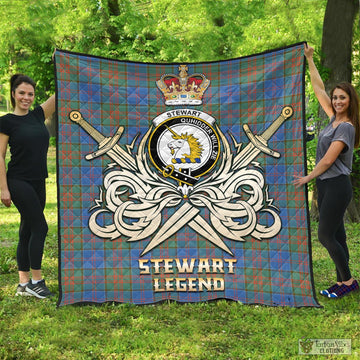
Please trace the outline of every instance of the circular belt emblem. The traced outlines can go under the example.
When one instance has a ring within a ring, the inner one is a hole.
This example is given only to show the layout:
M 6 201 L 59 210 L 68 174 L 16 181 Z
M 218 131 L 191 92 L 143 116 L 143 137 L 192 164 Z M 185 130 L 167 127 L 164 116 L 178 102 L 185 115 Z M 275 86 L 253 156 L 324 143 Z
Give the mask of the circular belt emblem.
M 214 166 L 219 158 L 220 150 L 220 142 L 219 137 L 213 126 L 216 120 L 207 114 L 200 111 L 188 109 L 180 109 L 163 113 L 153 120 L 154 125 L 156 126 L 150 137 L 148 145 L 148 152 L 151 160 L 157 169 L 161 172 L 164 177 L 169 177 L 181 182 L 192 185 L 203 175 L 210 171 Z

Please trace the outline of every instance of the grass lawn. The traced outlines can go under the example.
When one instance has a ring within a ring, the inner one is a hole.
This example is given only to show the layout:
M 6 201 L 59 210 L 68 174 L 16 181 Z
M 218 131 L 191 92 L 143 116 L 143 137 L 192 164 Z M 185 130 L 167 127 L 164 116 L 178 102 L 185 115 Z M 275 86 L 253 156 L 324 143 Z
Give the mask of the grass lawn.
M 313 359 L 316 355 L 299 355 L 298 346 L 299 339 L 352 339 L 352 355 L 340 357 L 336 355 L 316 357 L 326 359 L 337 358 L 358 359 L 360 354 L 360 292 L 336 301 L 318 297 L 323 308 L 293 308 L 246 305 L 224 300 L 205 303 L 181 304 L 170 302 L 154 305 L 138 306 L 127 304 L 114 304 L 56 307 L 57 298 L 43 300 L 14 296 L 18 279 L 15 257 L 19 217 L 14 206 L 9 209 L 0 204 L 0 359 L 18 359 L 111 360 L 119 359 L 130 360 L 175 360 L 286 359 Z M 50 175 L 47 184 L 47 197 L 46 216 L 49 228 L 43 264 L 43 270 L 49 289 L 58 295 L 57 265 L 57 225 L 55 148 L 51 146 L 49 160 Z M 334 267 L 327 254 L 318 242 L 316 236 L 316 224 L 312 224 L 313 264 L 316 290 L 326 287 L 334 281 Z M 360 256 L 360 224 L 347 224 L 352 271 L 355 277 L 360 278 L 359 260 Z

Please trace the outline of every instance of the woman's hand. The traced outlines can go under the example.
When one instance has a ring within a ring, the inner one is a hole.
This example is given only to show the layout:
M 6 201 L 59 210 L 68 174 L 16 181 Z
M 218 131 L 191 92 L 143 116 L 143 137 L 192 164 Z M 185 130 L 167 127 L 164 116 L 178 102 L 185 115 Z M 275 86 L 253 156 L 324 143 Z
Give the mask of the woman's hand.
M 10 192 L 7 190 L 5 190 L 1 192 L 1 201 L 6 207 L 10 207 L 11 205 L 11 199 Z
M 298 188 L 308 183 L 310 180 L 309 176 L 300 176 L 296 175 L 294 176 L 295 180 L 294 179 L 293 183 L 296 188 Z
M 315 48 L 311 48 L 313 47 L 306 45 L 308 44 L 304 44 L 304 54 L 307 59 L 309 59 L 313 57 L 314 49 Z

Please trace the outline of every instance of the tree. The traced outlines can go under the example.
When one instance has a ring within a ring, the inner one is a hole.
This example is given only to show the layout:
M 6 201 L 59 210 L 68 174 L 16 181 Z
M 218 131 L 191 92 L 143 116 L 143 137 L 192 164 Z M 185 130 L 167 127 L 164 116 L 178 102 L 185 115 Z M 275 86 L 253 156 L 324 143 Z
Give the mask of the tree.
M 55 83 L 54 81 L 52 68 L 50 66 L 52 62 L 51 57 L 53 50 L 52 39 L 51 39 L 53 31 L 52 20 L 56 12 L 56 8 L 53 0 L 40 0 L 36 1 L 22 2 L 18 1 L 1 3 L 2 17 L 0 29 L 0 69 L 1 67 L 0 78 L 5 86 L 3 87 L 8 97 L 8 82 L 11 74 L 18 72 L 22 72 L 28 74 L 38 81 L 38 90 L 37 99 L 40 101 L 44 100 L 54 88 Z
M 323 27 L 322 50 L 323 55 L 322 60 L 322 65 L 326 68 L 331 69 L 329 76 L 325 84 L 327 90 L 331 89 L 338 83 L 342 81 L 351 81 L 352 77 L 352 67 L 351 63 L 352 53 L 353 28 L 355 24 L 355 18 L 359 8 L 359 2 L 354 0 L 328 0 L 325 14 Z

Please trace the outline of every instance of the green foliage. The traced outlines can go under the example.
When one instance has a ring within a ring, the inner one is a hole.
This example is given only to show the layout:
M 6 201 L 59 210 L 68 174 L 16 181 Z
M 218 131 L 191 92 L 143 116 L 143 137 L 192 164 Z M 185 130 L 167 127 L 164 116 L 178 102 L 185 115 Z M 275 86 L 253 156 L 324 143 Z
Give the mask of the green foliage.
M 50 146 L 56 146 L 56 138 L 55 137 L 51 137 L 49 142 L 50 144 Z
M 39 81 L 39 88 L 44 88 L 46 93 L 54 88 L 53 70 L 50 59 L 55 48 L 125 60 L 167 62 L 190 62 L 218 60 L 247 55 L 305 40 L 320 44 L 322 21 L 326 0 L 309 0 L 305 2 L 298 0 L 287 1 L 279 0 L 268 1 L 260 0 L 158 0 L 154 1 L 138 0 L 52 0 L 22 1 L 4 0 L 0 22 L 0 82 L 6 83 L 10 73 L 22 70 Z
M 11 1 L 4 0 L 0 8 L 2 11 L 0 31 L 0 79 L 4 85 L 2 93 L 6 92 L 7 97 L 10 89 L 8 83 L 11 74 L 18 72 L 22 72 L 34 77 L 38 83 L 38 99 L 45 99 L 51 90 L 53 91 L 55 83 L 53 77 L 53 70 L 51 64 L 51 55 L 53 51 L 52 35 L 53 31 L 52 20 L 56 15 L 55 0 L 19 1 Z
M 255 53 L 282 46 L 285 46 L 294 43 L 304 41 L 315 44 L 320 44 L 322 31 L 322 22 L 326 4 L 326 0 L 315 1 L 291 0 L 293 1 L 276 0 L 264 2 L 262 11 L 263 15 L 253 21 L 244 28 L 243 40 L 240 45 L 239 52 L 244 55 L 251 53 Z

